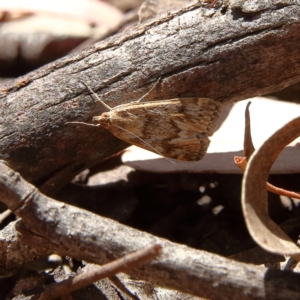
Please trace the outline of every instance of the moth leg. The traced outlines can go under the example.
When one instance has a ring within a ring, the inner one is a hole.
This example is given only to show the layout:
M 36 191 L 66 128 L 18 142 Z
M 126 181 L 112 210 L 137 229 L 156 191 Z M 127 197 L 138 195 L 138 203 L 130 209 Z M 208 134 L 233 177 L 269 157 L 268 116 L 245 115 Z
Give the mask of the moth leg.
M 91 93 L 96 99 L 99 102 L 107 109 L 108 109 L 109 111 L 113 109 L 105 103 L 90 87 L 86 84 L 83 82 L 81 82 Z
M 161 79 L 161 77 L 158 78 L 158 79 L 149 91 L 145 94 L 139 99 L 135 101 L 132 102 L 135 103 L 140 103 L 142 100 L 143 99 L 149 94 L 150 94 L 150 93 L 156 86 Z

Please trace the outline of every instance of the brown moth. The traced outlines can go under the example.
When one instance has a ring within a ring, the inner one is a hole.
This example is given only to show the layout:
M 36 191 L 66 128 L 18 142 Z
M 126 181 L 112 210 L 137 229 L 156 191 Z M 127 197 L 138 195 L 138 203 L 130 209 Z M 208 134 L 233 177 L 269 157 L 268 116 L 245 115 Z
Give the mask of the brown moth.
M 207 98 L 180 98 L 176 99 L 164 100 L 145 102 L 137 101 L 111 108 L 98 99 L 111 111 L 102 113 L 102 115 L 94 117 L 93 120 L 99 122 L 99 125 L 108 130 L 115 136 L 126 142 L 156 153 L 166 157 L 186 161 L 197 161 L 202 159 L 205 154 L 210 142 L 208 137 L 212 135 L 221 110 L 221 103 Z

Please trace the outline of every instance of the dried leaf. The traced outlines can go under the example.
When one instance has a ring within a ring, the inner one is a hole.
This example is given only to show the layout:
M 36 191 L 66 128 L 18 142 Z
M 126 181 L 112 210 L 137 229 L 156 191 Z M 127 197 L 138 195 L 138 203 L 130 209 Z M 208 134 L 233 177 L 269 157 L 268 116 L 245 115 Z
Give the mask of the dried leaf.
M 248 161 L 255 150 L 252 139 L 251 132 L 251 121 L 250 117 L 249 108 L 251 104 L 251 102 L 248 102 L 245 112 L 245 125 L 244 144 L 244 155 Z
M 250 107 L 251 102 L 248 102 L 245 112 L 245 123 L 244 144 L 244 157 L 236 156 L 234 156 L 234 161 L 237 167 L 243 171 L 244 172 L 245 172 L 247 164 L 248 161 L 255 150 L 252 140 L 251 131 L 251 122 L 249 110 L 249 105 Z M 267 190 L 276 194 L 277 194 L 293 198 L 300 199 L 300 194 L 280 188 L 277 187 L 267 182 L 266 185 Z
M 242 188 L 242 207 L 248 229 L 252 237 L 261 247 L 270 252 L 279 254 L 292 256 L 295 260 L 300 260 L 300 250 L 280 228 L 280 227 L 271 220 L 268 214 L 267 205 L 267 196 L 266 183 L 271 166 L 275 161 L 279 154 L 284 148 L 287 145 L 300 135 L 300 117 L 291 121 L 276 132 L 257 150 L 253 154 L 248 162 L 244 176 Z

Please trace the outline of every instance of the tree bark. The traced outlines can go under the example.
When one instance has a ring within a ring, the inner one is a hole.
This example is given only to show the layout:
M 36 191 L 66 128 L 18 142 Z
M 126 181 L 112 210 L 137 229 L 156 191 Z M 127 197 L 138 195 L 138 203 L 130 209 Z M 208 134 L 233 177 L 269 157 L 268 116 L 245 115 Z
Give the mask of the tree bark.
M 182 292 L 211 299 L 237 299 L 241 300 L 260 299 L 300 299 L 300 289 L 299 284 L 300 274 L 289 272 L 269 269 L 262 267 L 241 263 L 210 253 L 193 249 L 186 246 L 177 244 L 131 228 L 114 221 L 54 200 L 42 194 L 33 186 L 29 184 L 19 175 L 2 163 L 0 163 L 0 199 L 21 218 L 15 224 L 11 223 L 7 228 L 0 233 L 0 275 L 5 276 L 9 269 L 19 268 L 31 259 L 54 253 L 101 264 L 152 244 L 158 244 L 162 246 L 162 253 L 155 261 L 140 268 L 128 270 L 129 274 L 151 282 L 158 286 L 178 290 Z
M 112 37 L 91 47 L 50 64 L 17 80 L 14 85 L 2 89 L 0 107 L 0 158 L 6 161 L 14 170 L 18 171 L 29 181 L 37 185 L 47 194 L 52 194 L 81 171 L 94 165 L 127 146 L 104 129 L 66 123 L 73 121 L 91 122 L 92 117 L 100 114 L 105 110 L 100 103 L 92 99 L 89 92 L 82 82 L 88 85 L 111 107 L 136 100 L 146 93 L 158 78 L 162 78 L 160 82 L 148 96 L 146 100 L 196 96 L 207 97 L 226 103 L 276 91 L 300 80 L 300 39 L 299 35 L 300 23 L 300 4 L 294 1 L 242 1 L 234 0 L 224 4 L 216 10 L 203 7 L 196 1 L 183 8 L 157 17 L 118 35 Z

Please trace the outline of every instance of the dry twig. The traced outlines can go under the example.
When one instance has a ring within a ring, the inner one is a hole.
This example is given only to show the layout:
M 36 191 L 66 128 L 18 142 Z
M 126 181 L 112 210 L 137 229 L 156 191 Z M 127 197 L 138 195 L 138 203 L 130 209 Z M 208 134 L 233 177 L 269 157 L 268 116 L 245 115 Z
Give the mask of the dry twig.
M 0 199 L 22 219 L 8 227 L 0 239 L 0 269 L 7 269 L 7 266 L 20 267 L 30 259 L 52 253 L 69 256 L 100 264 L 112 259 L 154 243 L 159 243 L 164 250 L 157 260 L 141 268 L 130 270 L 130 274 L 159 286 L 178 290 L 182 292 L 212 299 L 267 299 L 294 299 L 300 297 L 300 288 L 298 284 L 300 278 L 300 274 L 286 273 L 236 262 L 219 256 L 180 245 L 128 227 L 106 218 L 101 217 L 78 208 L 56 201 L 45 196 L 4 164 L 0 164 Z M 9 242 L 4 238 L 9 237 Z
M 58 283 L 56 283 L 46 286 L 45 289 L 38 298 L 40 300 L 48 300 L 53 299 L 90 285 L 94 282 L 113 275 L 120 272 L 127 272 L 134 268 L 151 261 L 157 257 L 161 252 L 161 248 L 159 244 L 154 244 L 137 251 L 133 253 L 128 254 L 121 258 L 102 266 L 89 265 L 82 270 L 82 272 L 73 277 Z
M 1 213 L 0 216 L 0 224 L 9 216 L 13 213 L 12 212 L 10 209 L 7 209 L 7 210 Z

